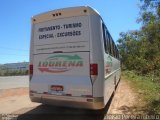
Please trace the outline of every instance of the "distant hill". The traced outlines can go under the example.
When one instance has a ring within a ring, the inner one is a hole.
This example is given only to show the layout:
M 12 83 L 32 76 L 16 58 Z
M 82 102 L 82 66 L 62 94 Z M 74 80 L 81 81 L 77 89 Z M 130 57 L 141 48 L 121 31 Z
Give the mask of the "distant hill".
M 0 64 L 0 70 L 7 70 L 5 69 L 12 70 L 28 70 L 29 62 L 20 62 L 16 63 L 10 63 L 4 64 Z
M 17 62 L 19 63 L 14 63 L 0 64 L 0 76 L 8 76 L 23 75 L 27 75 L 28 73 L 29 66 L 28 68 L 29 64 L 29 62 Z

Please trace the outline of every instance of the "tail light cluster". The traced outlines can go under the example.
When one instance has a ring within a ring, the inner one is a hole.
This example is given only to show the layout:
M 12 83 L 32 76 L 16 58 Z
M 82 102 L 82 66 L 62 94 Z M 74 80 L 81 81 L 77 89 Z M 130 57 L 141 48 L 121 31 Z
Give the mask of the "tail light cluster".
M 33 64 L 30 64 L 29 67 L 29 75 L 33 75 Z
M 98 64 L 90 64 L 90 76 L 92 80 L 92 83 L 94 83 L 97 78 L 98 74 Z
M 29 67 L 29 80 L 31 81 L 33 73 L 33 64 L 30 64 Z

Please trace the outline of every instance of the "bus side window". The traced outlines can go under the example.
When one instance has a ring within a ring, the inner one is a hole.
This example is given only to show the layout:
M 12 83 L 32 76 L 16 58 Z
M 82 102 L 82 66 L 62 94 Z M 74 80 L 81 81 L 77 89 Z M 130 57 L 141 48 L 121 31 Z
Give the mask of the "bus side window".
M 107 48 L 108 54 L 110 49 L 109 40 L 109 35 L 107 30 L 105 31 L 106 35 L 106 40 Z
M 109 37 L 109 47 L 110 45 L 109 50 L 111 56 L 112 54 L 112 40 L 110 35 Z
M 111 40 L 111 46 L 112 50 L 111 48 L 112 52 L 111 50 L 112 53 L 113 58 L 114 56 L 114 43 L 112 39 Z
M 116 59 L 116 49 L 114 41 L 113 42 L 113 54 Z
M 111 55 L 111 48 L 110 35 L 108 31 L 106 29 L 107 41 L 107 50 L 110 55 Z
M 108 41 L 108 35 L 106 31 L 107 31 L 107 27 L 105 30 L 106 42 L 106 53 L 110 53 L 109 52 L 108 46 L 109 48 Z
M 119 59 L 119 57 L 118 48 L 116 46 L 116 51 L 117 59 Z
M 112 52 L 111 50 L 112 53 L 112 56 L 116 58 L 116 47 L 114 42 L 112 38 L 111 37 L 111 42 L 112 46 L 111 44 L 112 48 Z
M 117 57 L 120 61 L 120 55 L 118 49 L 117 50 Z
M 115 48 L 115 57 L 118 58 L 117 49 L 116 45 Z
M 105 53 L 109 52 L 107 50 L 107 46 L 106 41 L 107 43 L 106 35 L 106 31 L 105 33 L 106 29 L 106 28 L 104 24 L 102 24 L 103 33 L 103 37 L 104 45 Z

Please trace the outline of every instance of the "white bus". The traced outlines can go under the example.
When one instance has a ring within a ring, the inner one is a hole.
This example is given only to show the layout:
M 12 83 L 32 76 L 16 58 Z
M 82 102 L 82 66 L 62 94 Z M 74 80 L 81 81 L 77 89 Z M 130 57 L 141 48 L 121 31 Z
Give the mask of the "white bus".
M 29 87 L 30 91 L 30 97 L 31 101 L 45 104 L 49 104 L 59 106 L 63 106 L 81 108 L 94 109 L 96 110 L 104 108 L 106 104 L 109 100 L 117 85 L 120 78 L 120 65 L 119 54 L 118 50 L 101 17 L 97 11 L 89 7 L 74 7 L 54 10 L 41 14 L 32 17 L 32 26 L 30 50 L 30 83 Z

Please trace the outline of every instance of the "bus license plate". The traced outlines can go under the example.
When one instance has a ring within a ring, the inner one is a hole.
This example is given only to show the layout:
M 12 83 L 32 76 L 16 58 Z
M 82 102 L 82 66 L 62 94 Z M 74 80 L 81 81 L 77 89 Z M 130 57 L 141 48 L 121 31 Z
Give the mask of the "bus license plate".
M 64 87 L 60 85 L 52 85 L 50 88 L 51 91 L 63 91 Z

